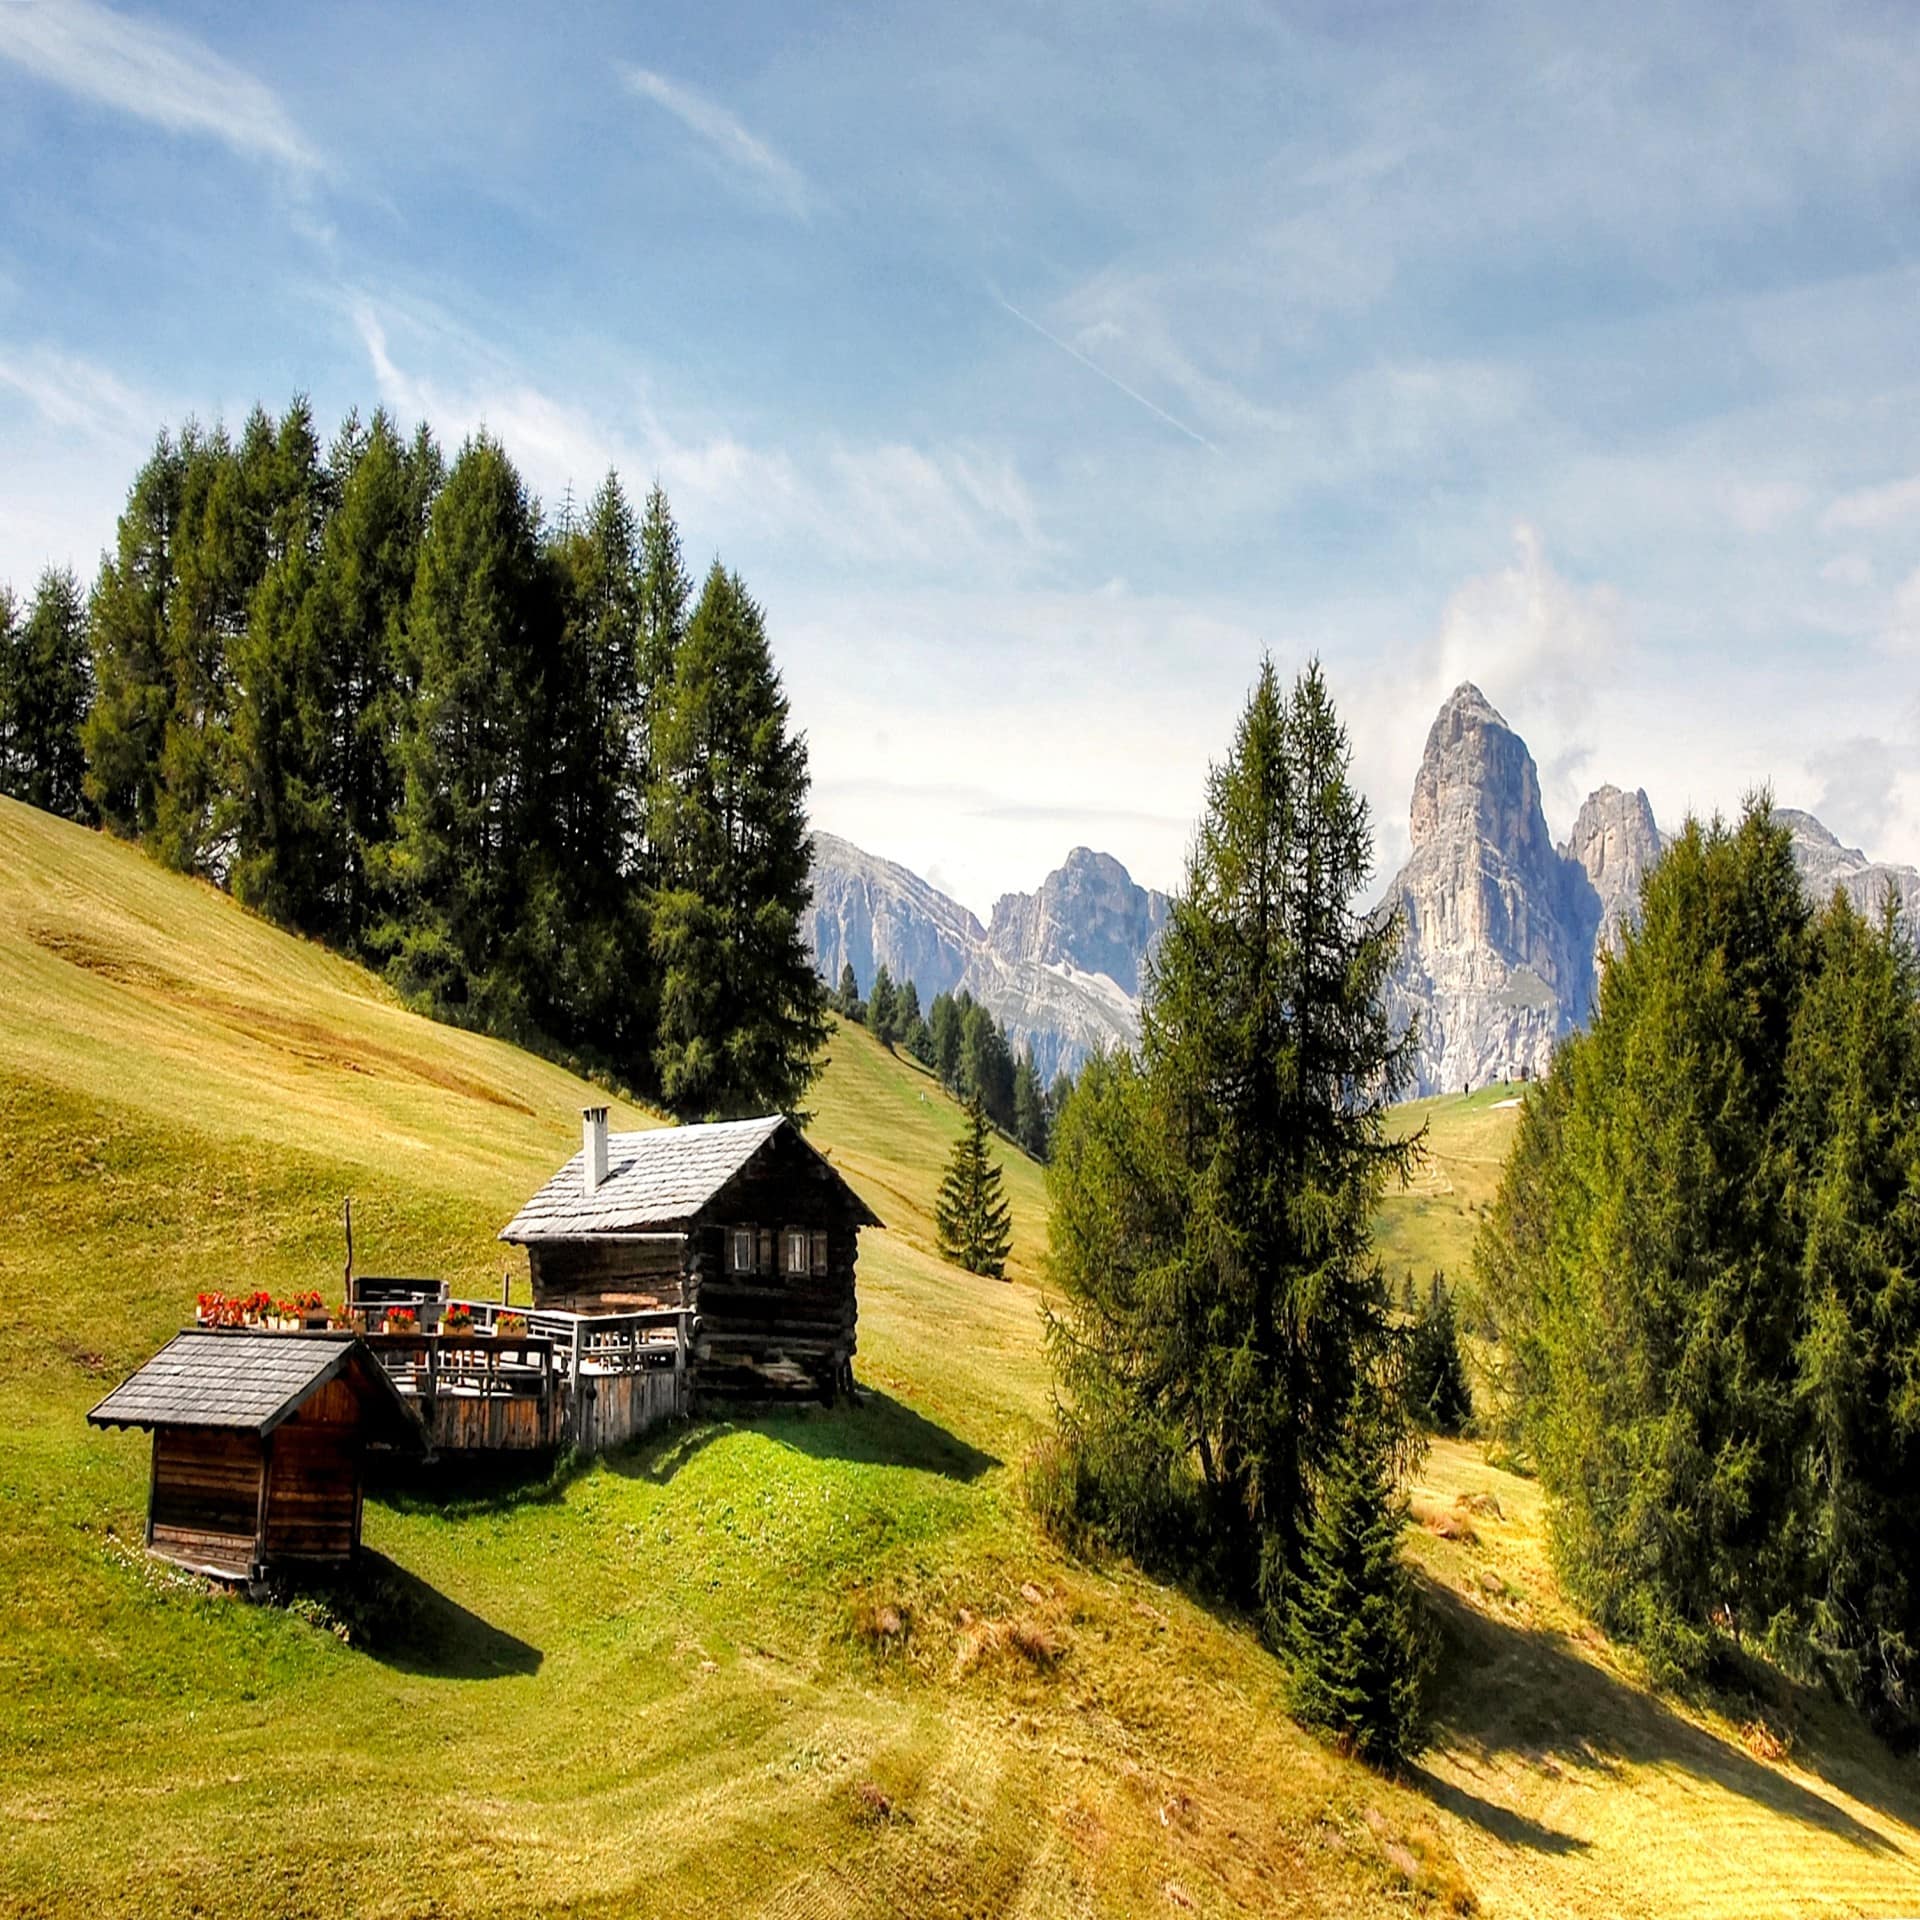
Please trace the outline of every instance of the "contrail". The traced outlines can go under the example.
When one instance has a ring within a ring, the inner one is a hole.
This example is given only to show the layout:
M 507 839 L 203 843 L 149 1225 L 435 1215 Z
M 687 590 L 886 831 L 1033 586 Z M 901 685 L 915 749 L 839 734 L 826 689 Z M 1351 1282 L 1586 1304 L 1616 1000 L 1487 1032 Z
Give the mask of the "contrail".
M 1219 452 L 1214 443 L 1105 369 L 1065 340 L 1056 335 L 995 291 L 993 297 L 1005 311 L 1172 428 L 1212 452 Z

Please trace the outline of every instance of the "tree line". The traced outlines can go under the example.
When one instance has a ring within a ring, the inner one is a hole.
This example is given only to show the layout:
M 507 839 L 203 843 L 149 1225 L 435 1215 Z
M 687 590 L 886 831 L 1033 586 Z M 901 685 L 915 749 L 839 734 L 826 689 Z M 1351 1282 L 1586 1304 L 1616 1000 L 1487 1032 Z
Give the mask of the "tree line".
M 1607 1627 L 1638 1642 L 1661 1671 L 1698 1674 L 1727 1646 L 1757 1649 L 1797 1672 L 1822 1674 L 1886 1728 L 1913 1727 L 1920 1628 L 1920 961 L 1890 895 L 1878 917 L 1864 917 L 1840 894 L 1815 907 L 1796 870 L 1790 836 L 1761 795 L 1735 824 L 1691 822 L 1644 882 L 1640 921 L 1604 968 L 1591 1027 L 1565 1044 L 1528 1100 L 1476 1262 L 1505 1352 L 1498 1417 L 1509 1442 L 1536 1466 L 1550 1499 L 1553 1552 L 1570 1587 Z
M 866 1025 L 889 1049 L 900 1048 L 936 1073 L 941 1082 L 963 1105 L 978 1101 L 989 1121 L 1037 1160 L 1049 1159 L 1054 1127 L 1072 1092 L 1072 1076 L 1063 1071 L 1044 1087 L 1029 1046 L 1015 1054 L 1007 1028 L 965 989 L 938 993 L 924 1015 L 917 987 L 911 977 L 895 984 L 885 963 L 877 966 L 870 991 L 863 999 L 852 962 L 845 962 L 828 1004 L 844 1018 Z
M 324 449 L 304 399 L 276 419 L 257 407 L 240 431 L 164 430 L 132 482 L 113 545 L 84 604 L 70 575 L 47 575 L 26 616 L 0 600 L 0 788 L 137 841 L 166 865 L 213 880 L 265 915 L 378 965 L 408 997 L 441 1017 L 567 1053 L 687 1117 L 796 1109 L 813 1075 L 826 1023 L 801 928 L 810 889 L 807 746 L 793 729 L 759 604 L 720 560 L 695 584 L 667 498 L 656 484 L 637 514 L 611 471 L 582 513 L 549 521 L 500 444 L 480 432 L 448 462 L 426 425 L 405 436 L 385 413 L 348 417 Z

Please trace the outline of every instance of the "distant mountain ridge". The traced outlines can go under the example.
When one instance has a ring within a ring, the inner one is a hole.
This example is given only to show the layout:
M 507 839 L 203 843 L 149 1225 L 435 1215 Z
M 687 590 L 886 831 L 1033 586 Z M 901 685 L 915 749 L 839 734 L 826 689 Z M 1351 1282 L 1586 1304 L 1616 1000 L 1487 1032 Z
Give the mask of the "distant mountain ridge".
M 1640 883 L 1665 846 L 1645 792 L 1603 786 L 1586 799 L 1565 842 L 1549 841 L 1532 754 L 1476 686 L 1464 682 L 1446 700 L 1432 725 L 1415 782 L 1410 817 L 1412 854 L 1381 897 L 1378 911 L 1400 910 L 1407 942 L 1387 990 L 1395 1024 L 1418 1023 L 1414 1091 L 1425 1094 L 1546 1070 L 1555 1043 L 1589 1018 L 1602 957 L 1637 911 Z M 1892 884 L 1911 920 L 1920 919 L 1920 870 L 1877 863 L 1843 844 L 1809 813 L 1781 808 L 1802 875 L 1817 900 L 1840 885 L 1863 912 L 1876 912 L 1887 885 Z
M 966 988 L 1005 1024 L 1016 1049 L 1031 1045 L 1042 1078 L 1076 1067 L 1096 1048 L 1138 1044 L 1138 995 L 1145 958 L 1167 919 L 1168 897 L 1134 882 L 1123 865 L 1110 855 L 1079 847 L 1030 894 L 1008 893 L 996 902 L 989 925 L 900 864 L 879 858 L 830 833 L 815 831 L 812 900 L 806 931 L 818 970 L 831 983 L 849 961 L 864 992 L 882 963 L 896 980 L 913 978 L 925 1006 L 937 992 Z

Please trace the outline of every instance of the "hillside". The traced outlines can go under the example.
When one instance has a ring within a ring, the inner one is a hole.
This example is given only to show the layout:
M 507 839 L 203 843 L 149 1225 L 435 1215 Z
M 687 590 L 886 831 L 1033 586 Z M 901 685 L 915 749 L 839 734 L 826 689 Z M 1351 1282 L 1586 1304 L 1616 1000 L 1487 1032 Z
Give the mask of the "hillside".
M 389 1571 L 350 1645 L 323 1610 L 250 1607 L 159 1572 L 134 1551 L 146 1491 L 144 1440 L 85 1429 L 83 1410 L 176 1326 L 200 1286 L 338 1287 L 341 1197 L 352 1194 L 362 1263 L 499 1284 L 498 1224 L 573 1145 L 584 1084 L 507 1046 L 415 1019 L 364 973 L 105 840 L 0 801 L 0 1380 L 0 1588 L 11 1600 L 0 1682 L 0 1914 L 1384 1914 L 1466 1898 L 1499 1915 L 1871 1913 L 1920 1907 L 1920 1791 L 1914 1775 L 1819 1700 L 1781 1690 L 1722 1715 L 1654 1700 L 1556 1594 L 1542 1554 L 1536 1491 L 1460 1446 L 1436 1447 L 1417 1486 L 1415 1547 L 1446 1631 L 1438 1745 L 1409 1782 L 1384 1782 L 1315 1745 L 1284 1718 L 1277 1668 L 1241 1626 L 1123 1568 L 1070 1563 L 1035 1535 L 1018 1499 L 1018 1468 L 1048 1405 L 1034 1256 L 1044 1231 L 1039 1170 L 1015 1161 L 1016 1283 L 976 1281 L 931 1257 L 931 1195 L 959 1117 L 936 1085 L 857 1031 L 836 1031 L 812 1131 L 890 1225 L 861 1251 L 860 1409 L 691 1426 L 542 1486 L 395 1491 L 369 1501 L 365 1533 Z M 1496 1123 L 1477 1095 L 1443 1130 L 1476 1165 Z M 1406 1227 L 1434 1246 L 1456 1229 L 1437 1203 Z

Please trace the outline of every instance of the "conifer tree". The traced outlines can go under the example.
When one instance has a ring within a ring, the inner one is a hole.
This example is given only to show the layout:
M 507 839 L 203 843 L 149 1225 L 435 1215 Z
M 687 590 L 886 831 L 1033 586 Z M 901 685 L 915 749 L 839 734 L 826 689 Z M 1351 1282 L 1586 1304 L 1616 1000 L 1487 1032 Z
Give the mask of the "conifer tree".
M 421 551 L 408 619 L 408 639 L 419 679 L 400 749 L 405 781 L 391 863 L 398 910 L 372 937 L 402 990 L 427 998 L 442 1012 L 515 1035 L 530 1030 L 534 971 L 517 963 L 516 938 L 521 934 L 549 823 L 542 803 L 548 746 L 530 722 L 545 701 L 538 603 L 544 579 L 534 508 L 501 446 L 482 435 L 464 446 L 437 499 Z
M 811 897 L 811 842 L 806 823 L 808 778 L 805 740 L 789 730 L 789 705 L 771 659 L 761 611 L 738 578 L 714 563 L 678 651 L 655 738 L 652 818 L 661 885 L 653 906 L 653 945 L 663 973 L 656 1061 L 663 1098 L 676 1113 L 719 1117 L 796 1110 L 817 1068 L 826 1019 L 801 923 Z
M 647 497 L 639 526 L 640 577 L 640 676 L 643 750 L 641 767 L 642 791 L 647 795 L 646 840 L 642 871 L 650 883 L 658 881 L 652 849 L 656 832 L 652 814 L 658 763 L 665 747 L 660 732 L 665 723 L 678 652 L 686 636 L 694 585 L 685 567 L 679 533 L 665 493 L 656 480 Z M 667 832 L 663 822 L 657 832 Z
M 1398 925 L 1359 917 L 1352 905 L 1372 861 L 1366 805 L 1348 782 L 1350 752 L 1316 664 L 1285 695 L 1268 660 L 1242 716 L 1229 759 L 1213 771 L 1185 882 L 1147 973 L 1142 1064 L 1090 1062 L 1066 1111 L 1050 1180 L 1052 1268 L 1065 1300 L 1050 1329 L 1068 1443 L 1086 1466 L 1092 1499 L 1133 1538 L 1168 1540 L 1165 1512 L 1180 1512 L 1208 1577 L 1260 1613 L 1270 1637 L 1283 1628 L 1306 1534 L 1344 1445 L 1355 1402 L 1379 1376 L 1390 1345 L 1370 1243 L 1372 1211 L 1387 1179 L 1407 1169 L 1418 1145 L 1387 1135 L 1386 1106 L 1406 1081 L 1409 1039 L 1390 1030 L 1382 990 L 1398 950 Z M 1388 1433 L 1403 1416 L 1397 1404 L 1369 1411 Z
M 967 1103 L 966 1128 L 951 1155 L 934 1212 L 941 1254 L 975 1274 L 1002 1279 L 1011 1245 L 1011 1211 L 1002 1193 L 1002 1171 L 990 1158 L 987 1142 L 988 1116 L 977 1096 Z
M 876 969 L 867 999 L 866 1022 L 876 1037 L 889 1047 L 893 1044 L 896 1028 L 896 998 L 894 985 L 889 970 L 883 962 Z
M 1375 1766 L 1393 1767 L 1417 1750 L 1425 1653 L 1409 1582 L 1398 1553 L 1407 1511 L 1394 1486 L 1394 1443 L 1378 1417 L 1380 1390 L 1360 1387 L 1325 1468 L 1302 1544 L 1300 1569 L 1283 1639 L 1291 1664 L 1289 1706 L 1295 1717 L 1330 1734 L 1343 1746 Z
M 87 796 L 111 831 L 145 841 L 157 821 L 161 754 L 174 694 L 167 647 L 176 585 L 175 550 L 183 515 L 187 449 L 164 431 L 135 477 L 117 527 L 114 553 L 103 561 L 90 601 L 89 628 L 95 666 L 96 696 L 83 728 Z
M 958 1088 L 965 1021 L 965 1008 L 971 1004 L 964 991 L 958 995 L 943 991 L 934 997 L 928 1017 L 933 1066 L 943 1085 L 951 1089 Z
M 85 759 L 82 730 L 93 695 L 84 606 L 78 585 L 71 571 L 49 568 L 42 574 L 30 606 L 21 617 L 8 594 L 0 597 L 0 790 L 39 808 L 73 819 L 86 819 L 91 812 L 84 793 Z
M 338 890 L 339 824 L 328 782 L 334 741 L 332 703 L 313 602 L 329 487 L 309 408 L 298 398 L 276 428 L 270 453 L 260 453 L 254 505 L 262 517 L 265 539 L 265 573 L 251 596 L 246 626 L 228 645 L 228 667 L 235 691 L 230 758 L 213 819 L 234 838 L 230 882 L 236 897 L 286 924 L 331 932 L 331 896 Z
M 835 1010 L 849 1020 L 864 1022 L 865 1008 L 860 996 L 857 977 L 850 960 L 843 963 L 833 1001 Z
M 419 552 L 445 471 L 438 449 L 424 425 L 409 445 L 383 410 L 364 429 L 349 415 L 327 456 L 337 502 L 323 533 L 310 612 L 330 729 L 324 781 L 337 835 L 323 921 L 310 929 L 358 948 L 372 923 L 404 778 L 399 746 L 418 681 L 418 666 L 405 628 Z
M 1442 1435 L 1458 1435 L 1473 1416 L 1472 1398 L 1460 1342 L 1455 1305 L 1443 1273 L 1436 1271 L 1430 1281 L 1428 1295 L 1408 1334 L 1407 1395 L 1410 1410 L 1421 1423 Z
M 957 1085 L 963 1097 L 981 1100 L 994 1124 L 1008 1131 L 1014 1130 L 1014 1062 L 1004 1028 L 986 1007 L 968 997 L 962 1010 Z
M 0 583 L 0 794 L 15 795 L 16 783 L 20 777 L 16 682 L 20 619 L 19 607 L 10 586 Z
M 1035 1159 L 1046 1160 L 1048 1148 L 1048 1119 L 1045 1100 L 1031 1048 L 1022 1051 L 1015 1070 L 1012 1101 L 1014 1138 Z

